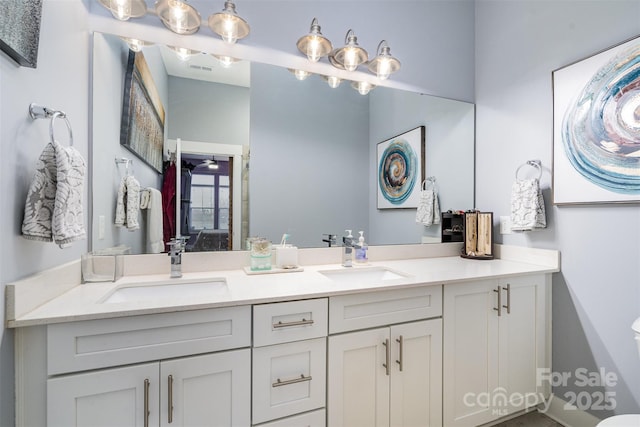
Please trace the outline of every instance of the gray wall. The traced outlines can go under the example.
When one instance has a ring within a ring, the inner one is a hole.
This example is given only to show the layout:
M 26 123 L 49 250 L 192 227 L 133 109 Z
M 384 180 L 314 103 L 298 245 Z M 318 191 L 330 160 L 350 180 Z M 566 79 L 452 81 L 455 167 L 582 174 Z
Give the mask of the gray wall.
M 67 113 L 73 129 L 75 147 L 87 158 L 88 153 L 89 101 L 89 35 L 87 31 L 87 12 L 80 2 L 44 0 L 37 69 L 21 68 L 4 53 L 0 53 L 0 156 L 2 163 L 0 170 L 0 192 L 3 206 L 0 210 L 0 229 L 4 233 L 0 259 L 0 281 L 3 285 L 0 294 L 0 314 L 3 320 L 5 316 L 4 284 L 11 281 L 79 258 L 88 248 L 87 240 L 77 242 L 67 249 L 59 249 L 55 244 L 29 241 L 21 237 L 21 227 L 27 190 L 33 175 L 38 157 L 49 140 L 49 122 L 45 120 L 34 122 L 28 117 L 28 105 L 33 102 L 63 110 Z M 14 425 L 13 366 L 13 331 L 2 328 L 0 332 L 0 426 Z M 64 144 L 68 140 L 63 122 L 59 120 L 56 124 L 56 136 Z M 84 201 L 88 200 L 88 189 L 86 185 Z M 87 211 L 85 202 L 85 224 L 87 228 Z
M 93 92 L 93 128 L 91 132 L 92 142 L 91 146 L 93 158 L 102 160 L 91 163 L 93 195 L 91 194 L 93 210 L 92 221 L 93 250 L 109 248 L 114 246 L 123 245 L 130 247 L 132 253 L 143 253 L 146 247 L 146 211 L 142 211 L 139 217 L 140 229 L 131 232 L 124 227 L 115 227 L 116 196 L 121 180 L 127 173 L 125 164 L 115 164 L 115 158 L 125 158 L 133 160 L 128 171 L 140 182 L 141 188 L 151 187 L 160 189 L 162 180 L 160 174 L 120 144 L 120 128 L 125 76 L 129 53 L 126 43 L 116 37 L 107 37 L 97 32 L 93 37 L 94 48 L 92 78 Z M 166 71 L 158 53 L 150 51 L 144 54 L 166 114 L 168 111 L 168 87 Z M 104 239 L 99 238 L 99 219 L 102 215 L 105 219 Z
M 284 68 L 252 64 L 250 186 L 250 236 L 262 236 L 278 244 L 283 233 L 291 234 L 291 243 L 304 247 L 319 247 L 323 233 L 344 236 L 344 229 L 363 230 L 368 235 L 368 134 L 369 114 L 367 97 L 360 95 L 346 83 L 333 90 L 317 76 L 299 82 Z M 308 215 L 309 210 L 324 212 L 324 215 Z
M 180 138 L 184 140 L 243 145 L 249 145 L 249 100 L 250 92 L 249 88 L 215 83 L 211 83 L 169 76 L 169 94 L 171 113 L 168 120 L 168 139 L 175 139 Z
M 20 234 L 25 197 L 35 168 L 35 163 L 48 139 L 48 123 L 41 121 L 34 123 L 27 117 L 27 107 L 32 101 L 67 111 L 72 122 L 76 146 L 86 157 L 90 146 L 89 124 L 90 120 L 90 36 L 87 29 L 87 7 L 95 14 L 110 14 L 94 0 L 44 0 L 37 70 L 19 67 L 4 54 L 0 52 L 0 156 L 2 163 L 0 170 L 0 184 L 3 206 L 0 210 L 0 228 L 4 233 L 0 259 L 0 315 L 4 318 L 4 284 L 57 265 L 78 259 L 88 248 L 87 241 L 75 243 L 70 249 L 62 250 L 51 244 L 26 241 Z M 372 52 L 383 37 L 392 45 L 392 53 L 402 59 L 404 69 L 396 75 L 396 80 L 423 87 L 428 93 L 470 101 L 474 98 L 474 4 L 472 0 L 458 0 L 383 2 L 348 1 L 339 3 L 322 1 L 297 2 L 283 1 L 247 0 L 237 7 L 239 12 L 248 19 L 252 27 L 251 37 L 242 43 L 295 53 L 295 39 L 308 32 L 311 19 L 316 15 L 321 22 L 323 33 L 339 44 L 348 29 L 353 27 L 362 45 Z M 13 332 L 2 327 L 0 331 L 0 426 L 14 425 L 13 394 Z M 207 0 L 193 0 L 199 10 L 220 10 L 222 6 Z M 156 16 L 150 15 L 138 21 L 146 25 L 161 26 Z M 278 13 L 285 6 L 288 12 Z M 367 19 L 361 18 L 364 9 Z M 89 200 L 87 187 L 85 200 Z
M 385 88 L 377 88 L 369 94 L 370 108 L 370 127 L 369 176 L 377 177 L 377 144 L 420 125 L 425 126 L 425 154 L 424 165 L 426 177 L 435 176 L 441 210 L 465 210 L 473 208 L 474 190 L 474 105 L 441 98 L 426 96 L 416 93 Z M 377 209 L 377 181 L 373 178 L 369 183 L 370 230 L 368 243 L 375 244 L 421 243 L 423 237 L 441 238 L 441 226 L 436 224 L 426 227 L 415 222 L 416 209 Z
M 476 8 L 477 196 L 477 205 L 503 215 L 509 213 L 510 189 L 516 168 L 529 159 L 541 159 L 544 170 L 542 179 L 549 227 L 543 231 L 518 235 L 495 236 L 509 244 L 558 249 L 562 255 L 562 272 L 553 277 L 553 371 L 573 373 L 579 368 L 595 371 L 601 366 L 619 376 L 618 386 L 606 390 L 614 392 L 617 403 L 615 413 L 640 412 L 640 362 L 630 326 L 640 314 L 640 211 L 639 205 L 573 206 L 555 207 L 551 205 L 550 191 L 552 156 L 552 109 L 551 72 L 640 33 L 640 1 L 498 1 L 478 0 Z M 600 387 L 579 388 L 573 377 L 566 386 L 553 389 L 556 396 L 567 399 L 567 392 L 602 392 Z M 592 411 L 598 417 L 609 415 L 608 411 Z

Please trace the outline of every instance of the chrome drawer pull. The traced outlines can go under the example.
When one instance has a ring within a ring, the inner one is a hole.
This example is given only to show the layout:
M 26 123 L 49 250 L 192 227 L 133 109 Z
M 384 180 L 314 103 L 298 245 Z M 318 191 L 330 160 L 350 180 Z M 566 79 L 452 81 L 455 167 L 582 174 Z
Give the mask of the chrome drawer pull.
M 390 374 L 390 343 L 388 337 L 382 344 L 385 348 L 385 362 L 387 362 L 381 365 L 385 368 L 385 372 L 388 377 Z
M 277 323 L 272 324 L 273 329 L 281 328 L 299 326 L 311 325 L 315 322 L 311 319 L 308 320 L 304 318 L 302 320 L 298 321 L 286 322 L 284 323 L 280 321 Z
M 400 335 L 395 341 L 399 343 L 399 360 L 396 360 L 396 362 L 399 366 L 399 371 L 402 372 L 403 370 L 403 354 L 404 340 L 402 335 Z
M 173 408 L 174 410 L 173 403 L 173 376 L 169 374 L 168 379 L 168 423 L 172 423 L 173 421 Z
M 502 288 L 507 292 L 507 304 L 505 305 L 502 306 L 507 309 L 507 314 L 510 314 L 511 312 L 511 305 L 510 284 L 507 284 L 507 286 Z
M 288 380 L 283 381 L 278 378 L 276 382 L 272 383 L 272 387 L 278 387 L 303 382 L 309 381 L 313 380 L 311 375 L 305 377 L 302 373 L 299 378 L 296 378 Z
M 493 310 L 497 311 L 497 315 L 500 316 L 501 316 L 502 303 L 501 300 L 501 289 L 499 285 L 497 288 L 492 291 L 497 293 L 497 308 L 495 307 L 494 306 Z

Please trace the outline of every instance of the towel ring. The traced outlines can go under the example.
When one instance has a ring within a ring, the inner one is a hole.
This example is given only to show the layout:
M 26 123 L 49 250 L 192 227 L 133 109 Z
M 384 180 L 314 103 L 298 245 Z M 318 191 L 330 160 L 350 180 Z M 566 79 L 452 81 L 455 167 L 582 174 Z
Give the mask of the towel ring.
M 52 142 L 55 141 L 54 130 L 54 126 L 55 120 L 59 117 L 63 119 L 66 125 L 68 131 L 69 137 L 69 146 L 73 146 L 73 137 L 71 125 L 65 113 L 60 111 L 56 111 L 51 114 L 50 129 L 50 137 Z
M 530 166 L 536 168 L 538 171 L 538 178 L 536 179 L 540 180 L 542 175 L 542 171 L 541 162 L 540 160 L 528 160 L 527 162 L 519 166 L 515 173 L 516 179 L 517 180 L 519 180 L 518 175 L 521 169 L 526 166 Z

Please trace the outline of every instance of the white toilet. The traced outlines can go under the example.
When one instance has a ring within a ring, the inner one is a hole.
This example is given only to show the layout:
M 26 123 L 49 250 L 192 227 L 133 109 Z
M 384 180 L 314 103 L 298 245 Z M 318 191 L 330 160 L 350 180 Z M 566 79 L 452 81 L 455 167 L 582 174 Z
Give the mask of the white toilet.
M 640 427 L 640 414 L 626 414 L 624 415 L 618 415 L 605 419 L 598 423 L 596 427 Z M 633 324 L 632 327 L 635 333 L 635 338 L 638 348 L 640 354 L 640 318 L 637 318 Z

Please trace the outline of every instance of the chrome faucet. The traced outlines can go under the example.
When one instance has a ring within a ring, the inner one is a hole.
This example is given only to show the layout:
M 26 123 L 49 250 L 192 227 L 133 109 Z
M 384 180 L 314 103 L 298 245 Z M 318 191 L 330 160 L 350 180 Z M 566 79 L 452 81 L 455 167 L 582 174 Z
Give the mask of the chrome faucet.
M 179 239 L 172 238 L 169 244 L 170 248 L 168 254 L 171 258 L 171 265 L 170 278 L 178 278 L 182 277 L 181 262 L 181 256 L 186 246 L 184 238 L 177 238 Z

